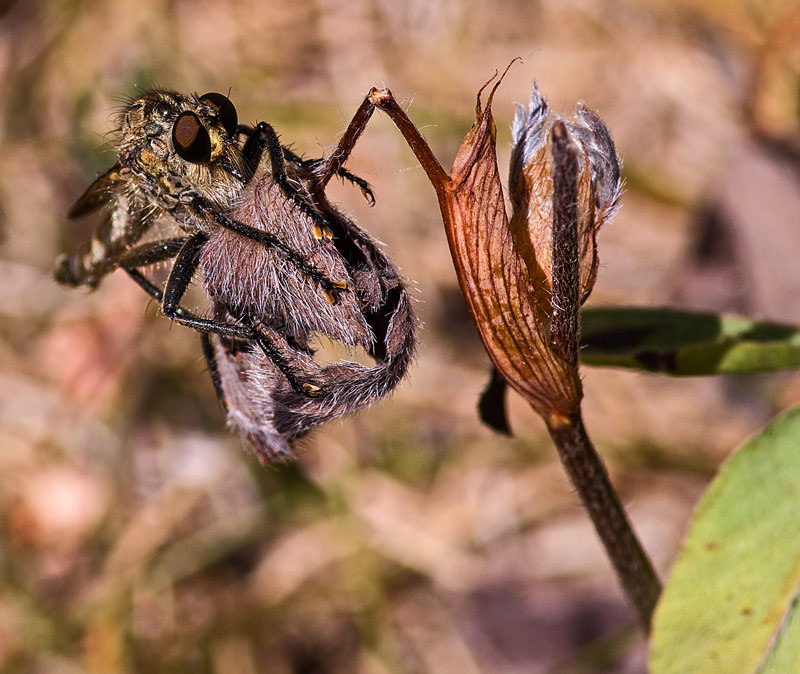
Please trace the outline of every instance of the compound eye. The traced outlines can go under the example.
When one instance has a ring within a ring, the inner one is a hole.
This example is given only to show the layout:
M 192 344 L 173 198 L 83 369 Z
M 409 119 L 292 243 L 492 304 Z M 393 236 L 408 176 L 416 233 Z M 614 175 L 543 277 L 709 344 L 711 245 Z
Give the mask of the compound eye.
M 219 93 L 209 92 L 200 97 L 200 101 L 214 108 L 217 112 L 221 123 L 229 136 L 233 137 L 236 131 L 238 120 L 237 112 L 234 105 L 229 98 Z
M 197 115 L 190 111 L 186 111 L 181 114 L 174 123 L 172 131 L 172 137 L 174 148 L 181 158 L 192 163 L 198 163 L 209 162 L 211 155 L 211 143 L 209 135 Z

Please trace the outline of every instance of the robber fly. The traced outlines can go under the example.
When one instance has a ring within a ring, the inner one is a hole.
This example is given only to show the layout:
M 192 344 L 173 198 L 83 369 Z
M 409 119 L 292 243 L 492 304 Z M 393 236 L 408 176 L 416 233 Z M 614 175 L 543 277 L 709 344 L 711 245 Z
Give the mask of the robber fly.
M 330 204 L 324 190 L 333 174 L 357 185 L 372 204 L 375 200 L 368 184 L 342 167 L 365 123 L 357 115 L 334 153 L 326 159 L 304 160 L 282 144 L 273 128 L 264 121 L 253 127 L 240 125 L 234 105 L 224 94 L 186 95 L 162 89 L 149 91 L 126 106 L 120 117 L 117 163 L 95 180 L 68 213 L 73 219 L 103 209 L 105 218 L 82 250 L 57 262 L 56 277 L 62 285 L 95 287 L 105 276 L 120 267 L 156 301 L 168 318 L 201 332 L 203 348 L 218 396 L 228 415 L 228 423 L 244 435 L 263 461 L 284 457 L 291 452 L 291 442 L 325 420 L 362 409 L 389 393 L 403 377 L 415 351 L 415 322 L 403 278 L 376 241 Z M 347 362 L 320 365 L 314 358 L 311 343 L 315 335 L 326 336 L 348 347 L 361 347 L 376 361 L 373 367 Z M 210 301 L 210 316 L 195 315 L 180 304 L 197 272 Z M 163 289 L 150 280 L 142 269 L 167 261 L 173 262 Z M 174 229 L 175 236 L 153 239 L 150 233 L 157 221 Z

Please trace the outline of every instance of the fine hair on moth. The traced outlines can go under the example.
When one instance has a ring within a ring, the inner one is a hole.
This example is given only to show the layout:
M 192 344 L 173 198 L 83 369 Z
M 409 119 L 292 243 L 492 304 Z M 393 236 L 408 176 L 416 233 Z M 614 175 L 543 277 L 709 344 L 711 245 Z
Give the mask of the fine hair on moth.
M 168 318 L 201 332 L 202 345 L 216 391 L 231 427 L 239 431 L 263 462 L 290 456 L 293 441 L 324 421 L 363 409 L 389 394 L 404 377 L 416 351 L 416 322 L 404 278 L 377 242 L 328 200 L 324 189 L 334 175 L 358 187 L 371 204 L 375 201 L 369 184 L 343 167 L 373 110 L 365 100 L 330 156 L 320 159 L 304 159 L 282 144 L 275 130 L 265 121 L 252 126 L 239 124 L 235 105 L 224 94 L 185 95 L 165 89 L 153 89 L 130 102 L 120 114 L 116 163 L 92 183 L 68 213 L 71 219 L 101 211 L 102 221 L 80 251 L 57 260 L 55 276 L 62 285 L 96 287 L 106 275 L 121 267 L 158 304 Z M 362 348 L 374 361 L 373 366 L 346 361 L 323 364 L 315 360 L 312 344 L 315 337 L 327 338 L 349 349 Z M 180 304 L 194 277 L 198 277 L 211 307 L 208 315 L 197 315 Z M 145 271 L 165 261 L 172 264 L 162 288 Z

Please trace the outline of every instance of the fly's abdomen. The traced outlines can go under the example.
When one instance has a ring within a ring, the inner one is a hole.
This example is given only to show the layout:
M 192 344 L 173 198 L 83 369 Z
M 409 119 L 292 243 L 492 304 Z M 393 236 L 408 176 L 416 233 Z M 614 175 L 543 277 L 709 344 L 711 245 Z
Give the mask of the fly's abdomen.
M 119 196 L 110 215 L 96 230 L 93 235 L 76 254 L 60 256 L 56 262 L 55 273 L 56 281 L 64 285 L 95 287 L 105 275 L 114 270 L 117 265 L 116 260 L 131 244 L 140 240 L 147 225 L 147 219 L 140 216 L 141 209 L 131 208 L 130 199 L 126 196 Z

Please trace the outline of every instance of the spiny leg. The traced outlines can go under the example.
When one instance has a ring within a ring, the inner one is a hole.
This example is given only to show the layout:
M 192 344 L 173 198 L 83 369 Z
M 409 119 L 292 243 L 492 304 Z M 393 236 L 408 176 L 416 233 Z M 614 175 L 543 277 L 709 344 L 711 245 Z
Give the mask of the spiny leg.
M 164 293 L 136 268 L 124 268 L 129 277 L 153 299 L 157 301 L 161 306 L 163 303 Z M 208 320 L 196 315 L 179 305 L 175 310 L 174 316 L 170 316 L 170 318 L 186 325 L 190 325 L 196 321 L 203 321 Z M 251 331 L 247 331 L 238 337 L 244 339 L 254 339 L 255 335 Z M 232 329 L 239 330 L 240 326 L 229 324 L 224 324 Z M 201 332 L 206 335 L 207 332 Z
M 257 141 L 254 128 L 246 125 L 238 125 L 236 135 L 242 135 L 246 138 L 242 152 L 249 170 L 251 178 L 256 170 L 266 148 L 266 144 Z M 340 165 L 336 173 L 341 179 L 349 182 L 358 187 L 370 206 L 374 206 L 376 200 L 370 184 L 365 180 Z M 327 161 L 323 158 L 305 159 L 296 153 L 288 147 L 281 145 L 284 161 L 315 172 Z
M 283 354 L 279 343 L 284 345 L 284 351 L 299 351 L 292 347 L 285 338 L 273 330 L 267 329 L 264 325 L 257 327 L 245 318 L 243 322 L 251 327 L 255 336 L 255 340 L 264 353 L 268 356 L 271 361 L 284 376 L 296 392 L 311 398 L 317 397 L 321 391 L 320 387 L 307 383 L 301 383 L 297 380 L 294 369 Z
M 301 255 L 297 253 L 271 233 L 258 229 L 237 221 L 216 210 L 199 196 L 191 204 L 191 208 L 199 215 L 210 218 L 218 225 L 222 227 L 277 251 L 288 261 L 316 282 L 325 292 L 328 300 L 332 303 L 336 302 L 335 292 L 348 288 L 346 282 L 330 280 L 321 272 L 308 263 Z
M 260 162 L 266 147 L 265 143 L 260 143 L 255 137 L 255 128 L 245 125 L 238 125 L 236 134 L 245 136 L 245 141 L 242 152 L 248 166 L 253 173 Z M 325 162 L 325 158 L 318 158 L 306 159 L 295 152 L 289 147 L 281 145 L 285 161 L 306 168 L 315 169 Z M 374 196 L 369 183 L 344 167 L 340 167 L 336 173 L 341 179 L 349 181 L 365 192 L 365 197 L 374 205 Z
M 280 354 L 279 350 L 269 338 L 247 325 L 247 340 L 255 341 L 266 355 L 285 377 L 295 391 L 305 396 L 313 398 L 319 396 L 320 388 L 314 385 L 298 381 L 292 368 Z M 218 400 L 227 412 L 228 408 L 221 383 L 218 368 L 209 336 L 210 331 L 201 331 L 201 343 L 204 355 L 207 361 Z M 149 295 L 161 304 L 163 300 L 163 292 L 136 269 L 124 268 L 130 277 Z M 178 305 L 174 319 L 196 328 L 195 322 L 207 320 L 196 316 L 182 307 Z
M 127 250 L 119 255 L 109 258 L 109 263 L 115 268 L 136 268 L 144 266 L 148 266 L 174 258 L 188 240 L 188 236 L 165 239 L 161 239 L 140 244 Z
M 180 301 L 185 293 L 198 266 L 202 248 L 208 240 L 205 234 L 197 233 L 189 237 L 175 258 L 161 301 L 162 311 L 168 318 L 199 331 L 213 333 L 235 338 L 256 342 L 284 376 L 295 391 L 308 397 L 316 397 L 321 389 L 310 384 L 300 383 L 293 369 L 280 352 L 279 348 L 267 337 L 259 331 L 255 330 L 247 317 L 230 314 L 244 325 L 238 325 L 219 320 L 199 317 L 181 308 Z M 133 276 L 134 280 L 147 290 L 147 286 L 142 284 L 140 279 Z M 161 292 L 150 284 L 155 291 Z
M 200 334 L 202 351 L 207 363 L 209 371 L 215 391 L 219 403 L 226 413 L 230 411 L 222 384 L 216 357 L 209 333 L 202 332 Z
M 212 332 L 257 343 L 284 376 L 295 391 L 309 397 L 316 397 L 321 389 L 311 384 L 299 382 L 293 369 L 275 343 L 276 337 L 271 337 L 253 327 L 250 321 L 242 317 L 236 317 L 226 311 L 242 325 L 200 317 L 183 308 L 179 303 L 189 284 L 199 261 L 198 253 L 208 239 L 202 234 L 194 236 L 160 240 L 143 244 L 129 250 L 114 260 L 148 295 L 160 303 L 164 312 L 169 318 L 205 333 Z M 157 263 L 174 257 L 176 259 L 164 293 L 136 268 Z M 287 343 L 288 350 L 294 348 Z M 165 301 L 165 296 L 172 299 Z M 204 341 L 204 354 L 206 349 Z
M 163 292 L 156 286 L 145 276 L 137 269 L 130 268 L 124 268 L 125 271 L 133 281 L 137 283 L 151 298 L 157 301 L 160 305 L 163 300 Z M 189 311 L 180 306 L 176 310 L 176 315 L 182 318 L 198 318 Z
M 314 385 L 298 382 L 294 372 L 273 342 L 266 336 L 252 327 L 247 320 L 239 320 L 245 327 L 218 321 L 211 321 L 197 316 L 178 304 L 174 309 L 174 314 L 170 318 L 201 331 L 204 353 L 209 363 L 218 396 L 224 404 L 215 362 L 208 355 L 208 350 L 211 346 L 207 332 L 215 332 L 256 342 L 287 379 L 294 390 L 309 397 L 316 397 L 320 389 Z M 140 245 L 128 251 L 118 259 L 119 265 L 150 296 L 164 306 L 164 293 L 140 272 L 136 267 L 149 265 L 174 257 L 188 241 L 189 237 L 162 240 Z M 227 328 L 223 331 L 209 328 L 223 325 Z M 231 335 L 230 330 L 242 331 L 238 334 Z M 204 330 L 200 325 L 205 325 L 210 329 Z
M 270 160 L 273 180 L 281 188 L 284 193 L 302 213 L 311 219 L 328 238 L 332 236 L 328 223 L 323 214 L 316 209 L 313 201 L 300 183 L 290 178 L 287 169 L 285 151 L 274 128 L 266 122 L 259 122 L 252 134 L 248 139 L 242 151 L 243 157 L 254 172 L 264 152 L 268 153 Z
M 169 318 L 179 323 L 203 332 L 210 332 L 243 339 L 253 339 L 254 335 L 251 329 L 227 323 L 213 319 L 197 317 L 181 310 L 180 302 L 188 287 L 199 264 L 201 250 L 209 239 L 204 233 L 196 233 L 188 238 L 176 256 L 166 284 L 161 303 L 163 313 Z
M 374 206 L 376 201 L 374 194 L 370 185 L 367 181 L 351 172 L 343 167 L 340 167 L 336 173 L 338 177 L 351 183 L 358 187 L 370 206 Z M 297 164 L 316 173 L 325 163 L 325 158 L 304 159 L 285 146 L 283 148 L 285 159 L 289 162 Z
M 188 240 L 189 236 L 158 240 L 138 245 L 109 260 L 114 268 L 121 268 L 152 298 L 162 305 L 163 292 L 139 271 L 139 267 L 148 266 L 174 258 Z M 191 312 L 179 306 L 176 311 L 182 317 L 192 316 Z
M 443 198 L 450 180 L 449 176 L 438 161 L 422 135 L 397 102 L 389 89 L 372 88 L 359 107 L 341 138 L 337 147 L 325 160 L 318 173 L 319 186 L 323 189 L 333 175 L 337 174 L 350 154 L 373 114 L 376 107 L 382 109 L 390 118 L 398 128 L 430 179 L 439 195 Z

